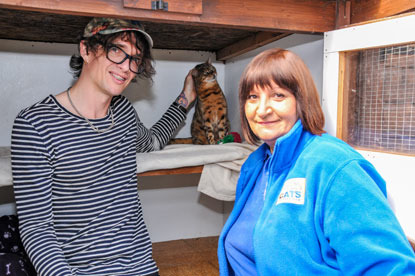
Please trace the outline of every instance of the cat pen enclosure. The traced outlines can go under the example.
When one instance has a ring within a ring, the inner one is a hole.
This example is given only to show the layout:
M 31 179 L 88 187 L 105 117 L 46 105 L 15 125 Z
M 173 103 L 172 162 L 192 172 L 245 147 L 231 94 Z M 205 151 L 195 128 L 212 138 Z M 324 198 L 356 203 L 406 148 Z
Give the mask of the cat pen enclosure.
M 412 211 L 414 209 L 413 200 L 415 189 L 412 172 L 415 165 L 415 52 L 415 34 L 412 29 L 415 24 L 415 14 L 329 32 L 325 33 L 324 52 L 324 64 L 323 109 L 327 117 L 326 127 L 328 131 L 352 145 L 368 159 L 377 168 L 388 183 L 388 197 L 407 235 L 413 240 L 415 236 L 415 228 Z
M 403 0 L 380 1 L 386 6 L 378 7 L 378 0 L 361 1 L 357 0 L 349 1 L 338 0 L 302 1 L 268 0 L 263 1 L 243 0 L 166 1 L 170 6 L 174 2 L 202 2 L 202 14 L 185 14 L 180 12 L 149 10 L 126 6 L 138 1 L 79 0 L 57 1 L 52 0 L 36 1 L 0 0 L 0 38 L 10 40 L 40 41 L 73 44 L 72 40 L 92 16 L 114 16 L 141 20 L 154 39 L 157 49 L 208 51 L 214 54 L 219 61 L 227 61 L 241 54 L 292 33 L 305 33 L 320 34 L 344 25 L 393 15 L 413 9 L 415 5 Z M 202 209 L 197 195 L 190 187 L 172 187 L 178 176 L 157 176 L 157 179 L 166 178 L 167 185 L 161 185 L 162 189 L 148 185 L 141 196 L 150 216 L 146 218 L 153 235 L 157 230 L 163 240 L 182 238 L 184 233 L 202 236 L 216 223 L 219 229 L 224 219 Z M 346 21 L 342 20 L 343 16 L 342 9 L 347 3 L 352 4 Z M 158 226 L 155 221 L 163 218 L 164 226 Z M 179 213 L 186 213 L 188 220 L 180 219 Z M 216 208 L 221 210 L 227 207 L 217 204 Z M 168 174 L 172 171 L 158 171 L 162 174 Z M 194 180 L 195 174 L 185 176 Z M 189 173 L 186 169 L 174 172 Z M 167 237 L 166 232 L 174 233 Z M 178 224 L 184 225 L 176 230 Z M 203 223 L 197 218 L 203 217 Z M 193 228 L 193 232 L 184 232 Z M 160 209 L 164 210 L 159 213 L 155 212 Z M 10 82 L 9 74 L 6 82 Z M 183 183 L 187 182 L 180 178 Z M 166 229 L 165 225 L 171 226 Z M 187 225 L 187 229 L 182 229 Z

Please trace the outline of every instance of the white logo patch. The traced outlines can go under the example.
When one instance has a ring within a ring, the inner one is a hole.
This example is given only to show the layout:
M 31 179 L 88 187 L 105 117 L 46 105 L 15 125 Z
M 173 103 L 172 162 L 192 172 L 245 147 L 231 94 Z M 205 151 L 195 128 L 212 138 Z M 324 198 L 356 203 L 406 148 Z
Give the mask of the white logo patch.
M 306 179 L 304 178 L 291 178 L 293 179 L 288 179 L 284 184 L 277 201 L 276 204 L 277 205 L 281 203 L 290 203 L 294 204 L 303 205 L 304 203 L 305 197 Z

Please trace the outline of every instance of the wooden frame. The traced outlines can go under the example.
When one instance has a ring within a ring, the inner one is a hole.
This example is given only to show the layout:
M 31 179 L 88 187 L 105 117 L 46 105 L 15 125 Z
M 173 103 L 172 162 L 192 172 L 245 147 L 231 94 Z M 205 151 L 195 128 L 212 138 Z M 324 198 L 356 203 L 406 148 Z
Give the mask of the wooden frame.
M 357 78 L 358 55 L 359 57 L 361 51 L 371 49 L 369 48 L 340 52 L 339 55 L 339 66 L 338 89 L 337 118 L 337 122 L 336 137 L 337 137 L 345 141 L 357 149 L 401 155 L 414 156 L 412 152 L 409 153 L 401 150 L 391 150 L 378 148 L 367 147 L 360 145 L 355 141 L 353 133 L 350 133 L 351 126 L 355 125 L 356 119 L 352 111 L 356 109 L 356 98 L 350 95 L 354 92 L 359 90 L 356 82 Z M 385 45 L 378 48 L 391 47 L 398 47 L 402 44 L 393 44 L 389 45 Z M 378 129 L 378 125 L 374 128 Z
M 70 0 L 65 1 L 47 0 L 38 1 L 34 0 L 0 0 L 0 7 L 12 9 L 29 10 L 53 13 L 92 16 L 113 16 L 146 21 L 157 21 L 184 24 L 236 27 L 266 31 L 310 32 L 319 33 L 334 29 L 335 9 L 335 2 L 321 0 L 307 1 L 295 0 L 291 1 L 279 0 L 263 0 L 259 2 L 255 0 L 203 0 L 203 14 L 195 15 L 183 13 L 159 11 L 131 8 L 125 8 L 121 0 Z M 184 3 L 189 1 L 180 1 Z
M 349 91 L 356 89 L 356 71 L 352 68 L 356 68 L 357 60 L 357 51 L 352 51 L 350 52 L 343 52 L 339 53 L 339 73 L 338 106 L 337 127 L 336 136 L 341 139 L 345 141 L 349 141 L 349 125 L 353 124 L 354 118 L 349 112 L 351 103 L 350 95 Z
M 168 175 L 187 174 L 193 174 L 202 173 L 203 167 L 204 166 L 193 166 L 191 167 L 185 167 L 173 169 L 166 169 L 150 171 L 145 172 L 137 174 L 139 176 L 149 176 Z
M 165 0 L 159 2 L 168 2 L 168 10 L 152 10 L 151 0 L 69 0 L 65 1 L 49 0 L 0 0 L 0 8 L 15 10 L 37 12 L 73 17 L 75 20 L 67 20 L 69 24 L 64 24 L 64 30 L 70 29 L 72 22 L 79 21 L 79 17 L 106 16 L 113 16 L 150 22 L 154 24 L 166 24 L 193 26 L 193 29 L 182 35 L 189 37 L 200 32 L 200 28 L 195 31 L 194 27 L 234 29 L 235 33 L 242 31 L 257 32 L 238 37 L 230 43 L 224 43 L 214 49 L 218 60 L 223 61 L 257 48 L 293 33 L 321 33 L 370 20 L 374 20 L 415 10 L 415 2 L 411 0 L 387 0 L 383 1 L 373 0 L 364 1 L 358 0 L 315 0 L 311 1 L 297 0 L 288 1 L 284 0 L 197 0 L 193 1 L 175 0 Z M 2 23 L 2 29 L 11 31 L 3 31 L 3 39 L 18 39 L 22 29 L 26 32 L 31 28 L 14 27 L 12 16 L 8 16 Z M 22 37 L 41 41 L 42 34 L 36 34 Z M 45 42 L 62 42 L 55 36 L 45 38 Z M 212 49 L 203 49 L 204 43 L 194 44 L 201 49 L 190 49 L 212 51 Z M 182 49 L 183 45 L 176 43 L 177 48 L 164 44 L 169 49 Z M 47 23 L 37 22 L 42 27 L 48 27 Z M 74 26 L 74 30 L 78 30 L 78 26 Z M 22 18 L 17 13 L 16 18 Z M 212 41 L 211 37 L 206 41 Z M 176 38 L 177 34 L 171 38 Z M 53 25 L 57 27 L 61 25 Z
M 377 20 L 373 22 L 336 30 L 325 33 L 324 38 L 324 59 L 322 105 L 326 120 L 325 128 L 329 134 L 336 135 L 339 128 L 337 124 L 342 122 L 345 117 L 338 117 L 338 106 L 345 105 L 343 94 L 339 93 L 343 86 L 340 83 L 340 79 L 344 79 L 345 77 L 341 70 L 345 70 L 345 60 L 344 53 L 364 49 L 386 47 L 393 45 L 399 45 L 411 43 L 415 42 L 415 32 L 413 32 L 413 26 L 415 26 L 415 13 L 409 13 L 405 15 L 401 15 L 383 20 Z M 407 236 L 412 238 L 412 244 L 414 244 L 415 228 L 413 217 L 414 202 L 413 197 L 415 190 L 412 184 L 409 180 L 412 179 L 413 169 L 415 166 L 415 157 L 402 154 L 395 154 L 380 152 L 373 150 L 365 150 L 355 147 L 361 155 L 375 166 L 387 183 L 387 187 L 388 197 L 393 209 Z M 340 131 L 339 135 L 346 135 Z

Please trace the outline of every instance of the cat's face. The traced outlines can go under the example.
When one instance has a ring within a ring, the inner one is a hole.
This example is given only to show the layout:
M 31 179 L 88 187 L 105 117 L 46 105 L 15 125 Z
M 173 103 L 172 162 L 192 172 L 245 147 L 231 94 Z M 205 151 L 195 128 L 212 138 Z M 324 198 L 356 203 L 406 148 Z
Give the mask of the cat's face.
M 192 75 L 195 81 L 197 87 L 198 86 L 203 84 L 204 85 L 209 85 L 209 83 L 213 83 L 212 84 L 216 83 L 216 74 L 217 76 L 216 68 L 208 62 L 207 62 L 200 64 L 196 65 L 192 73 Z

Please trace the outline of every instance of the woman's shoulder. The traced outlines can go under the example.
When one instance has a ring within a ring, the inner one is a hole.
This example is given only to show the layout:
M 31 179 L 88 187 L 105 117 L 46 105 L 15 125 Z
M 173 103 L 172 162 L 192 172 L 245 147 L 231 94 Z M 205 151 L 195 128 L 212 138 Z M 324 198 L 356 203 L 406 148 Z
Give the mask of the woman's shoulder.
M 345 142 L 335 137 L 325 133 L 320 136 L 316 135 L 314 139 L 308 145 L 303 152 L 303 156 L 311 157 L 315 160 L 319 160 L 344 161 L 349 160 L 364 159 L 362 155 L 355 150 L 355 149 Z

